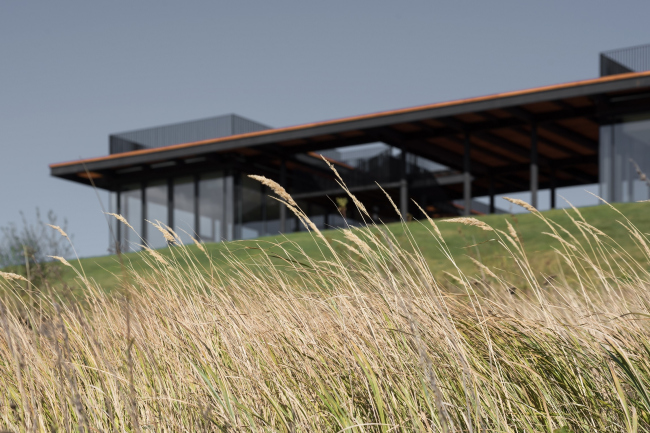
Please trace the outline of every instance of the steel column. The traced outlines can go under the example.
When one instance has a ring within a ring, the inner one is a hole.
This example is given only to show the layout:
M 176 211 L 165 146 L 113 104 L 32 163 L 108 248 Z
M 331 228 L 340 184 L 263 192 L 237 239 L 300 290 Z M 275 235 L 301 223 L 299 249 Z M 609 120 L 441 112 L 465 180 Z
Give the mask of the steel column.
M 470 156 L 471 148 L 470 136 L 469 132 L 465 132 L 464 141 L 463 175 L 464 176 L 463 183 L 464 212 L 465 217 L 471 215 L 471 201 L 472 197 L 471 186 L 471 154 Z
M 261 201 L 260 206 L 261 206 L 262 228 L 262 236 L 266 236 L 268 234 L 267 213 L 267 195 L 265 194 L 266 186 L 261 183 L 259 183 L 261 193 L 260 197 Z
M 236 223 L 235 235 L 235 239 L 241 239 L 243 234 L 243 191 L 242 172 L 236 172 L 233 176 L 234 188 L 234 195 Z
M 402 217 L 406 222 L 408 211 L 408 185 L 406 177 L 406 152 L 404 146 L 401 146 L 400 165 L 400 212 Z
M 142 229 L 141 235 L 143 241 L 145 245 L 147 244 L 148 234 L 147 211 L 146 198 L 146 194 L 147 182 L 145 181 L 141 183 L 141 201 Z
M 220 227 L 221 229 L 220 237 L 219 241 L 224 241 L 228 240 L 228 222 L 232 221 L 234 225 L 234 211 L 229 204 L 228 197 L 229 199 L 228 180 L 231 173 L 227 170 L 223 171 L 222 184 L 222 219 Z M 229 211 L 231 214 L 229 217 Z M 216 232 L 215 235 L 216 238 Z
M 556 172 L 554 168 L 551 171 L 551 178 L 550 199 L 550 205 L 551 209 L 555 209 L 556 207 Z
M 610 196 L 606 199 L 610 202 L 614 202 L 623 197 L 617 197 L 616 190 L 617 190 L 615 181 L 616 177 L 616 159 L 615 138 L 616 140 L 615 131 L 615 125 L 610 125 L 610 141 L 609 146 L 610 160 L 609 169 L 610 173 L 609 182 Z
M 531 125 L 531 150 L 530 161 L 531 159 L 530 168 L 530 183 L 531 201 L 531 205 L 536 208 L 538 207 L 538 194 L 539 178 L 538 155 L 537 143 L 538 139 L 537 132 L 537 126 L 534 122 Z
M 406 179 L 400 179 L 400 212 L 402 217 L 406 222 L 408 211 L 408 184 Z
M 194 211 L 194 234 L 197 239 L 200 240 L 200 216 L 199 211 L 200 213 L 199 202 L 199 178 L 198 174 L 194 178 L 194 201 L 193 205 Z
M 168 186 L 167 197 L 168 207 L 167 224 L 170 228 L 174 229 L 174 185 L 173 178 L 168 178 L 167 184 Z
M 120 255 L 122 248 L 121 249 L 122 240 L 122 230 L 121 223 L 115 219 L 116 223 L 116 239 L 115 241 L 116 253 Z M 121 202 L 121 186 L 118 186 L 116 193 L 116 215 L 122 215 Z
M 280 219 L 280 232 L 285 233 L 287 228 L 286 225 L 286 213 L 287 209 L 284 204 L 280 203 L 279 213 Z M 280 184 L 283 188 L 287 189 L 286 180 L 286 161 L 282 158 L 280 168 Z
M 494 215 L 495 211 L 495 193 L 494 180 L 493 176 L 490 176 L 489 185 L 489 213 Z

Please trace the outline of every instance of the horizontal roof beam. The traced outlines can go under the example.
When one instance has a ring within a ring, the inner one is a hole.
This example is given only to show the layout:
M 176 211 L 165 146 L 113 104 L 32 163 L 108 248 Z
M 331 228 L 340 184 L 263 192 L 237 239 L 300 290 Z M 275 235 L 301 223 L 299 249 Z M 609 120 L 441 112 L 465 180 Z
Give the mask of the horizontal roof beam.
M 527 120 L 532 123 L 537 123 L 539 127 L 544 129 L 550 132 L 568 139 L 590 150 L 594 151 L 598 149 L 598 145 L 597 141 L 591 139 L 575 131 L 557 124 L 558 123 L 539 123 L 536 116 L 532 113 L 518 107 L 507 108 L 508 112 L 520 118 Z

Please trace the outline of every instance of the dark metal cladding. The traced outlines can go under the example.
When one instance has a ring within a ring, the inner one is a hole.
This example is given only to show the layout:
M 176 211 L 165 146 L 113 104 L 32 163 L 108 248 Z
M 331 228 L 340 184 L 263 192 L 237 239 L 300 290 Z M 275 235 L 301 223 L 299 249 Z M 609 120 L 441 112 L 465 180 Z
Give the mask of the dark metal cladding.
M 234 114 L 230 114 L 198 120 L 178 123 L 114 134 L 109 135 L 109 154 L 123 153 L 135 150 L 164 147 L 176 144 L 200 141 L 222 137 L 264 130 L 272 128 L 265 125 Z

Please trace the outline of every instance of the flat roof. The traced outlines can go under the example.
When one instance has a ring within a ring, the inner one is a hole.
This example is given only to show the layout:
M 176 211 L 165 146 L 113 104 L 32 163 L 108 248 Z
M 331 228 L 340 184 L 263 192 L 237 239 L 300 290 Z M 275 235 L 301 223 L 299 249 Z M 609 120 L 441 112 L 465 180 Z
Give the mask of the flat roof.
M 473 167 L 484 172 L 510 166 L 513 172 L 527 164 L 531 123 L 539 125 L 539 151 L 541 160 L 561 160 L 565 166 L 588 163 L 596 166 L 587 169 L 580 184 L 597 175 L 597 162 L 598 126 L 608 118 L 642 110 L 650 111 L 650 71 L 617 75 L 406 108 L 192 142 L 150 149 L 145 149 L 53 164 L 49 166 L 53 176 L 88 183 L 86 171 L 109 177 L 118 169 L 173 160 L 182 160 L 210 154 L 237 153 L 248 156 L 293 154 L 378 141 L 402 147 L 411 152 L 453 167 L 462 159 L 462 136 L 467 133 L 471 134 Z

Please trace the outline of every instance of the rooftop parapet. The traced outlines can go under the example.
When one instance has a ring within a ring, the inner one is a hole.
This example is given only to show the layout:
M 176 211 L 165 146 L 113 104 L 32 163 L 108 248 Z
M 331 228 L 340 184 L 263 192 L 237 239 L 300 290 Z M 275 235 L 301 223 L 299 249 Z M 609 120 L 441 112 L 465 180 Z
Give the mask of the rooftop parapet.
M 109 150 L 110 154 L 122 153 L 136 150 L 163 147 L 182 143 L 193 142 L 246 133 L 264 130 L 273 128 L 234 114 L 229 114 L 198 120 L 178 123 L 114 134 L 109 135 Z

